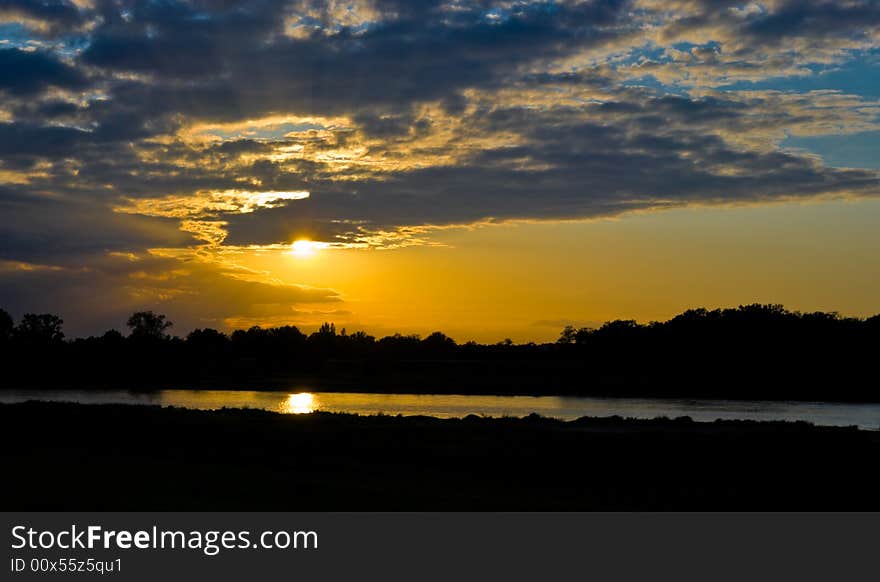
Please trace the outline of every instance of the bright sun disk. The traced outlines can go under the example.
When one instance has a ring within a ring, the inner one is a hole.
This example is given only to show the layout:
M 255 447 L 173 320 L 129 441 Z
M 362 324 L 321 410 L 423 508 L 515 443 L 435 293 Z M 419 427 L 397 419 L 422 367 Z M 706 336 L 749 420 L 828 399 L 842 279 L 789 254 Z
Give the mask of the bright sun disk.
M 296 256 L 303 257 L 311 256 L 318 250 L 326 246 L 322 243 L 308 240 L 297 240 L 292 244 L 290 253 Z
M 291 414 L 307 414 L 313 412 L 315 408 L 314 395 L 310 393 L 297 393 L 293 394 L 289 394 L 287 399 L 281 411 Z

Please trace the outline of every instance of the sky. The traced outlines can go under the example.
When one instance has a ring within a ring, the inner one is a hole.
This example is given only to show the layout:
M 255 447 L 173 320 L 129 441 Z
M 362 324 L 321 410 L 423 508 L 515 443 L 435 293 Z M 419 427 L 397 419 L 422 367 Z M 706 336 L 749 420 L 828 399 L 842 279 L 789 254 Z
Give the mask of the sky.
M 425 0 L 0 0 L 0 306 L 13 314 L 52 312 L 64 317 L 67 336 L 83 336 L 123 327 L 129 313 L 148 308 L 168 315 L 180 336 L 199 326 L 223 329 L 291 324 L 309 332 L 325 321 L 379 335 L 443 330 L 459 341 L 551 341 L 564 325 L 595 326 L 612 319 L 663 320 L 691 307 L 725 307 L 757 302 L 866 317 L 880 309 L 880 1 L 578 0 L 539 1 Z

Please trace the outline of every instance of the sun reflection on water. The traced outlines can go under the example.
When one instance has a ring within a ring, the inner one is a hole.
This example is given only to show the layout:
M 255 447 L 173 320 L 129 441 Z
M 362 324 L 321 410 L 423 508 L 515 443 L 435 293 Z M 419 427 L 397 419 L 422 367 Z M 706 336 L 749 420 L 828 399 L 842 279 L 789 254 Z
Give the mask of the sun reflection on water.
M 311 393 L 297 393 L 293 394 L 289 394 L 282 408 L 282 412 L 290 414 L 305 414 L 313 412 L 315 409 L 314 395 Z

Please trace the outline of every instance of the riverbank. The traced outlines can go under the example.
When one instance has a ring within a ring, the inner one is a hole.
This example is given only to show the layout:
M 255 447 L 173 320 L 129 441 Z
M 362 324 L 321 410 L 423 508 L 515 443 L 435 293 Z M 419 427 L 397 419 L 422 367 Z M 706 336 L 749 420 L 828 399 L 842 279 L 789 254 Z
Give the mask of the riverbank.
M 0 461 L 3 465 L 2 500 L 4 509 L 39 510 L 684 510 L 875 510 L 880 508 L 875 485 L 866 477 L 880 450 L 880 434 L 848 428 L 821 428 L 801 423 L 718 422 L 701 424 L 686 420 L 583 419 L 567 422 L 540 418 L 512 419 L 398 417 L 333 414 L 286 415 L 252 410 L 201 411 L 143 406 L 26 403 L 0 406 L 0 436 L 5 444 Z

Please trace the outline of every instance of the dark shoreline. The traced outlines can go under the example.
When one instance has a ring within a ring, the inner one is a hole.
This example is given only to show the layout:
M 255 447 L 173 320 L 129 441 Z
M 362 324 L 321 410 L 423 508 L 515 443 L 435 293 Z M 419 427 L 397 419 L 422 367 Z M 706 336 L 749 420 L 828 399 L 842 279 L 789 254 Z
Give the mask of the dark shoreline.
M 0 406 L 0 433 L 4 441 L 2 495 L 6 509 L 43 510 L 398 510 L 873 510 L 880 508 L 875 483 L 866 477 L 880 452 L 880 433 L 852 428 L 818 427 L 805 423 L 734 421 L 699 423 L 686 419 L 629 420 L 620 418 L 585 418 L 568 422 L 537 417 L 489 419 L 474 417 L 447 420 L 425 417 L 361 416 L 323 413 L 288 415 L 252 410 L 200 411 L 152 406 L 90 405 L 33 402 Z
M 6 371 L 0 384 L 16 386 L 89 388 L 123 386 L 134 390 L 178 387 L 289 390 L 291 385 L 304 384 L 308 390 L 394 393 L 632 397 L 841 402 L 880 402 L 875 363 L 880 337 L 880 315 L 867 319 L 842 318 L 836 313 L 798 313 L 776 305 L 751 304 L 723 310 L 692 309 L 664 322 L 609 321 L 598 329 L 565 328 L 556 343 L 516 344 L 508 340 L 495 344 L 460 343 L 438 331 L 424 338 L 397 334 L 378 339 L 363 332 L 347 333 L 328 323 L 309 336 L 293 326 L 241 329 L 228 334 L 212 329 L 195 329 L 184 338 L 168 336 L 165 317 L 151 312 L 134 313 L 128 337 L 112 329 L 102 336 L 65 340 L 58 316 L 30 314 L 23 323 L 0 335 L 0 362 Z

